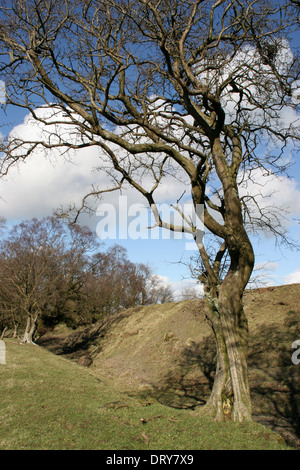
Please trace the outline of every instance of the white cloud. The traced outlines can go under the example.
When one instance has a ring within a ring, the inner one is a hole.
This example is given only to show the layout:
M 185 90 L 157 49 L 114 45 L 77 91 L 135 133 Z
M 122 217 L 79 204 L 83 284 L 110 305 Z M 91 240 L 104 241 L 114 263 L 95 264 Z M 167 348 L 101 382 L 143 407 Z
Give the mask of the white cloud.
M 50 215 L 53 210 L 63 205 L 65 206 L 74 201 L 78 203 L 89 189 L 95 177 L 90 171 L 98 162 L 98 153 L 95 148 L 82 149 L 68 155 L 68 159 L 57 149 L 49 151 L 39 145 L 28 158 L 19 161 L 18 165 L 11 167 L 6 178 L 1 179 L 0 186 L 0 213 L 9 220 Z M 69 142 L 75 142 L 74 126 L 70 128 L 63 124 L 64 117 L 56 112 L 55 118 L 61 121 L 60 125 L 51 124 L 47 126 L 41 122 L 34 120 L 30 115 L 26 116 L 23 123 L 13 128 L 10 134 L 9 139 L 19 138 L 28 142 L 50 141 L 57 143 L 59 134 Z M 38 108 L 35 112 L 40 119 L 52 122 L 54 118 L 54 111 L 44 108 Z M 26 143 L 25 148 L 31 144 Z
M 299 116 L 296 111 L 284 105 L 280 95 L 280 86 L 269 66 L 262 59 L 257 49 L 250 45 L 246 45 L 237 51 L 234 56 L 219 66 L 219 75 L 216 77 L 213 73 L 209 83 L 211 87 L 217 87 L 226 81 L 229 77 L 233 79 L 236 86 L 243 91 L 243 96 L 235 89 L 234 91 L 231 81 L 224 89 L 221 98 L 222 104 L 226 113 L 226 122 L 231 123 L 239 119 L 241 115 L 249 123 L 255 124 L 255 128 L 260 125 L 264 126 L 268 125 L 274 129 L 278 129 L 282 130 L 291 127 L 299 126 Z M 273 60 L 278 73 L 282 76 L 288 76 L 290 73 L 289 69 L 293 62 L 294 58 L 289 42 L 285 39 L 281 39 L 275 44 L 270 43 L 269 46 L 274 47 L 275 56 Z M 299 81 L 295 81 L 293 85 L 293 104 L 299 104 Z M 268 112 L 262 107 L 257 106 L 257 102 L 269 102 Z M 200 76 L 204 82 L 207 80 L 204 71 Z M 295 134 L 299 131 L 296 128 Z
M 61 149 L 53 149 L 49 151 L 39 145 L 25 161 L 20 161 L 18 166 L 11 167 L 7 177 L 0 181 L 0 214 L 10 220 L 50 215 L 56 209 L 60 207 L 67 207 L 72 203 L 79 205 L 83 197 L 91 191 L 92 187 L 103 190 L 116 185 L 108 175 L 105 170 L 112 165 L 97 146 L 69 151 L 63 155 Z M 26 116 L 23 123 L 13 128 L 10 134 L 10 138 L 17 138 L 30 142 L 43 141 L 55 143 L 59 143 L 59 136 L 63 141 L 74 143 L 82 138 L 73 125 L 63 123 L 69 119 L 56 109 L 38 108 L 34 112 L 41 121 L 34 120 L 30 114 Z M 164 177 L 165 184 L 159 186 L 155 192 L 156 201 L 175 203 L 183 193 L 186 187 L 181 170 L 175 172 L 173 167 L 169 166 L 169 173 Z M 135 190 L 125 185 L 121 192 L 128 197 L 128 206 L 138 203 L 147 205 L 147 201 Z M 139 183 L 150 191 L 155 181 L 149 171 L 140 175 Z M 118 191 L 103 195 L 103 200 L 117 206 L 120 192 Z M 26 148 L 31 144 L 27 143 L 23 145 Z M 177 180 L 174 185 L 174 176 Z
M 279 264 L 276 262 L 270 261 L 272 262 L 267 261 L 265 262 L 261 262 L 256 264 L 254 268 L 254 270 L 259 271 L 267 271 L 274 272 L 278 270 L 279 268 Z
M 203 285 L 198 283 L 195 279 L 183 279 L 176 281 L 170 280 L 168 276 L 158 274 L 154 276 L 159 282 L 163 287 L 170 287 L 174 297 L 174 301 L 178 301 L 182 300 L 184 291 L 187 289 L 193 291 L 200 298 L 202 297 L 204 292 L 203 289 Z
M 283 284 L 287 284 L 300 283 L 300 269 L 298 269 L 293 272 L 285 276 L 284 279 Z
M 251 278 L 249 282 L 248 287 L 253 288 L 265 287 L 269 286 L 276 285 L 277 281 L 278 273 L 280 266 L 277 262 L 271 261 L 263 261 L 255 264 Z
M 173 292 L 175 302 L 176 301 L 178 301 L 182 300 L 182 295 L 185 289 L 190 289 L 195 291 L 195 292 L 199 297 L 199 298 L 203 296 L 204 291 L 203 290 L 203 285 L 198 283 L 195 279 L 181 279 L 183 280 L 175 281 L 168 281 L 171 288 Z
M 0 193 L 2 200 L 0 200 L 0 211 L 2 215 L 8 219 L 16 219 L 30 217 L 40 217 L 51 214 L 53 210 L 61 206 L 66 206 L 73 201 L 79 203 L 81 199 L 90 188 L 95 176 L 91 174 L 91 169 L 94 165 L 97 159 L 97 153 L 90 148 L 82 155 L 84 151 L 79 151 L 72 161 L 67 161 L 63 158 L 47 157 L 42 153 L 37 152 L 29 157 L 25 162 L 21 163 L 18 168 L 14 167 L 10 169 L 9 173 L 5 180 L 1 180 Z
M 250 210 L 252 217 L 256 218 L 258 221 L 262 219 L 262 214 L 275 226 L 280 222 L 283 227 L 288 227 L 291 223 L 291 217 L 300 214 L 300 190 L 295 179 L 276 175 L 271 172 L 267 172 L 261 167 L 251 171 L 251 176 L 249 175 L 239 187 L 239 194 L 244 200 Z M 277 219 L 279 216 L 280 220 Z

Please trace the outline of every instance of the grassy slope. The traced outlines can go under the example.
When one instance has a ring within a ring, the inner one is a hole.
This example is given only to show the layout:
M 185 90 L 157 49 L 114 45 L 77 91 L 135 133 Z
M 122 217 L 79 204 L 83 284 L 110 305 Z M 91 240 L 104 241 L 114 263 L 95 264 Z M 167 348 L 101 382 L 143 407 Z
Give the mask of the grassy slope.
M 283 439 L 259 424 L 236 425 L 229 422 L 219 424 L 207 419 L 200 419 L 195 411 L 174 409 L 152 401 L 139 400 L 122 393 L 105 381 L 99 381 L 92 373 L 91 369 L 86 369 L 64 358 L 55 355 L 43 348 L 30 345 L 21 345 L 6 339 L 7 355 L 7 365 L 0 365 L 0 449 L 96 449 L 123 450 L 158 449 L 162 450 L 217 449 L 286 449 Z
M 100 379 L 113 383 L 118 389 L 135 397 L 153 397 L 165 405 L 183 409 L 195 409 L 206 401 L 213 382 L 215 366 L 215 347 L 210 328 L 205 319 L 203 301 L 186 301 L 174 304 L 154 305 L 147 307 L 138 307 L 118 315 L 110 325 L 103 327 L 98 325 L 69 335 L 59 330 L 50 336 L 41 338 L 41 343 L 55 352 L 62 353 L 84 365 L 90 365 L 94 375 Z M 292 342 L 300 338 L 300 313 L 299 308 L 300 284 L 248 291 L 245 295 L 245 309 L 249 322 L 249 369 L 254 415 L 257 421 L 267 425 L 281 434 L 291 444 L 300 446 L 300 366 L 291 363 Z

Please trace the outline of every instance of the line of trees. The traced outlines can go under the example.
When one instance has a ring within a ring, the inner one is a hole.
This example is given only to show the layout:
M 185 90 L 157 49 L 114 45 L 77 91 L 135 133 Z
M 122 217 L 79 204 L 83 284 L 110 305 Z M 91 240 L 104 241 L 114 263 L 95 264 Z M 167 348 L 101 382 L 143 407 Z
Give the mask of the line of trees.
M 92 323 L 106 316 L 114 314 L 125 308 L 157 302 L 164 302 L 172 300 L 172 294 L 169 287 L 158 282 L 157 276 L 153 276 L 149 267 L 144 264 L 133 263 L 128 259 L 126 249 L 118 245 L 113 246 L 105 251 L 100 250 L 101 246 L 95 235 L 87 228 L 75 224 L 69 225 L 58 218 L 49 218 L 26 220 L 4 231 L 0 246 L 0 327 L 12 329 L 15 337 L 22 330 L 22 342 L 33 342 L 34 337 L 38 324 L 51 327 L 61 322 L 73 327 Z

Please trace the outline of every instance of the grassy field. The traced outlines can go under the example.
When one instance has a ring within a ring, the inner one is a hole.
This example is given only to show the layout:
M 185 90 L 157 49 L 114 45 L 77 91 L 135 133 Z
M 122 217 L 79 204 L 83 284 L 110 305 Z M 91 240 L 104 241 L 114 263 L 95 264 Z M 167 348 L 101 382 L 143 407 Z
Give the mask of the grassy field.
M 199 418 L 196 411 L 172 408 L 161 404 L 153 399 L 137 399 L 119 391 L 108 381 L 99 380 L 92 371 L 62 357 L 55 355 L 41 347 L 30 345 L 22 345 L 8 339 L 5 340 L 7 352 L 6 365 L 0 365 L 0 450 L 7 450 L 64 450 L 68 449 L 85 450 L 150 450 L 263 449 L 288 449 L 282 437 L 259 424 L 236 425 L 230 422 L 216 423 L 208 419 Z

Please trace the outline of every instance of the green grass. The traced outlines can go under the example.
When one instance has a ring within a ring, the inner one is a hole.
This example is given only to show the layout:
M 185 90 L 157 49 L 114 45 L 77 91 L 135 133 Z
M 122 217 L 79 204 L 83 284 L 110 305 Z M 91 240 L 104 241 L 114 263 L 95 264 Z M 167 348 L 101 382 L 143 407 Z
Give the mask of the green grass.
M 6 339 L 7 355 L 6 365 L 0 365 L 0 450 L 13 450 L 30 449 L 55 450 L 73 449 L 82 450 L 153 450 L 242 449 L 288 449 L 282 438 L 261 425 L 253 424 L 238 425 L 230 422 L 216 423 L 209 419 L 199 418 L 195 412 L 166 407 L 154 401 L 150 404 L 122 394 L 111 385 L 100 381 L 89 371 L 66 359 L 54 355 L 43 348 L 31 345 L 21 345 Z

